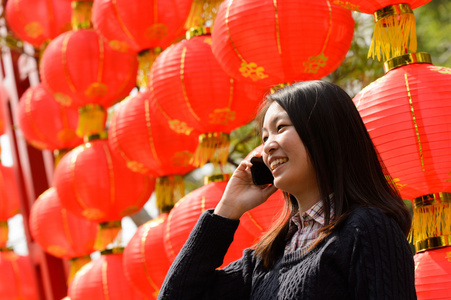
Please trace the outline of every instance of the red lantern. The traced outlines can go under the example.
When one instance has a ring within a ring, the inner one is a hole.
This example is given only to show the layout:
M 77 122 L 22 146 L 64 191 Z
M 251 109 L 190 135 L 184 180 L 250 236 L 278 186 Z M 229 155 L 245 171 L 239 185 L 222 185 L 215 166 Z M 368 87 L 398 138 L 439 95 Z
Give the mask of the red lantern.
M 56 37 L 62 33 L 71 29 L 71 14 L 72 10 L 69 2 L 55 0 L 47 1 L 25 0 L 11 0 L 6 3 L 6 18 L 8 25 L 15 34 L 21 39 L 31 44 L 36 47 L 41 47 L 46 42 Z
M 34 202 L 30 212 L 30 231 L 33 237 L 36 241 L 45 251 L 54 256 L 65 259 L 70 259 L 88 255 L 95 251 L 94 246 L 98 229 L 98 224 L 75 216 L 62 207 L 55 188 L 51 187 L 38 197 L 38 199 Z
M 81 145 L 68 152 L 61 160 L 55 170 L 53 185 L 56 189 L 61 202 L 62 206 L 75 215 L 97 222 L 103 222 L 120 220 L 124 217 L 139 211 L 149 199 L 154 187 L 154 179 L 132 171 L 120 160 L 112 154 L 107 140 L 99 139 Z
M 7 220 L 12 217 L 19 213 L 20 209 L 20 200 L 18 187 L 15 176 L 13 168 L 11 167 L 4 166 L 0 164 L 0 248 L 5 247 L 8 240 L 8 225 Z
M 157 106 L 151 100 L 150 92 L 142 92 L 121 102 L 110 123 L 109 132 L 109 141 L 111 149 L 121 159 L 125 159 L 127 166 L 132 170 L 160 178 L 157 182 L 157 201 L 160 208 L 167 206 L 172 208 L 174 202 L 184 195 L 183 181 L 181 177 L 196 168 L 189 163 L 198 144 L 197 135 L 195 135 L 192 128 L 188 128 L 185 124 L 172 120 Z M 166 193 L 162 192 L 165 184 L 175 184 L 174 188 Z M 178 190 L 181 196 L 176 196 Z M 168 212 L 169 209 L 162 209 Z
M 17 112 L 18 116 L 18 124 L 27 141 L 36 148 L 43 150 L 71 149 L 81 144 L 83 140 L 77 136 L 76 131 L 78 120 L 78 111 L 74 109 L 70 109 L 63 106 L 56 102 L 52 94 L 48 92 L 42 84 L 28 88 L 22 96 L 20 100 Z
M 124 299 L 135 300 L 144 300 L 145 298 L 129 283 L 124 274 L 123 263 L 123 253 L 112 253 L 118 249 L 112 249 L 114 250 L 104 251 L 98 259 L 92 261 L 84 266 L 75 276 L 69 287 L 68 294 L 71 300 L 101 299 L 120 300 Z
M 415 17 L 412 10 L 426 4 L 432 0 L 380 0 L 376 1 L 372 0 L 333 0 L 333 3 L 352 10 L 369 14 L 374 14 L 375 26 L 373 37 L 368 56 L 376 57 L 379 61 L 382 55 L 383 60 L 385 61 L 393 57 L 399 56 L 408 53 L 406 51 L 415 52 L 417 48 Z
M 171 44 L 174 40 L 184 34 L 183 27 L 190 10 L 192 0 L 136 0 L 131 2 L 123 0 L 111 1 L 113 0 L 95 0 L 93 7 L 93 14 L 92 18 L 94 27 L 100 34 L 108 40 L 111 47 L 119 51 L 124 51 L 131 50 L 137 52 L 147 49 L 158 47 L 165 48 Z
M 445 247 L 437 249 L 418 253 L 414 256 L 415 264 L 415 283 L 418 300 L 447 299 L 451 299 L 451 247 Z
M 80 118 L 80 136 L 90 132 L 99 133 L 104 129 L 105 109 L 127 96 L 134 86 L 138 64 L 136 54 L 129 52 L 119 52 L 112 49 L 104 39 L 91 29 L 70 31 L 60 35 L 49 44 L 42 57 L 40 68 L 40 73 L 43 83 L 55 97 L 56 101 L 65 106 L 76 108 L 82 108 L 83 113 Z M 87 125 L 89 119 L 97 119 L 99 123 Z
M 187 240 L 189 235 L 200 216 L 205 210 L 215 208 L 221 198 L 227 184 L 228 176 L 224 175 L 213 175 L 211 180 L 223 180 L 211 182 L 200 188 L 193 191 L 180 200 L 174 207 L 169 214 L 165 231 L 165 245 L 166 253 L 172 262 Z M 240 225 L 235 234 L 234 239 L 224 259 L 223 267 L 241 257 L 244 249 L 252 246 L 256 239 L 245 229 Z
M 152 99 L 173 124 L 179 124 L 178 129 L 185 130 L 192 128 L 202 134 L 199 139 L 202 152 L 195 154 L 194 165 L 199 166 L 212 159 L 224 165 L 228 157 L 229 133 L 233 130 L 251 121 L 254 117 L 263 94 L 261 90 L 252 85 L 239 82 L 229 77 L 223 70 L 211 52 L 211 38 L 208 34 L 201 36 L 196 36 L 173 45 L 161 53 L 155 62 L 151 70 L 149 87 Z M 214 154 L 217 149 L 222 150 L 215 158 Z
M 355 96 L 354 101 L 374 143 L 390 174 L 398 187 L 402 197 L 411 200 L 424 195 L 445 192 L 451 192 L 451 182 L 450 178 L 451 166 L 451 103 L 451 87 L 448 83 L 451 79 L 451 69 L 432 65 L 428 54 L 422 53 L 416 53 L 396 58 L 386 63 L 386 74 L 368 86 Z
M 38 300 L 38 295 L 37 290 L 29 257 L 19 255 L 11 251 L 0 251 L 0 294 L 2 299 L 7 300 L 23 299 L 32 300 Z
M 168 214 L 163 214 L 156 218 L 140 226 L 129 242 L 124 251 L 124 262 L 123 260 L 125 274 L 131 283 L 144 295 L 156 300 L 160 288 L 169 269 L 171 263 L 166 254 L 164 243 L 164 232 L 166 225 Z
M 214 23 L 212 39 L 212 51 L 225 71 L 239 81 L 254 82 L 266 88 L 280 84 L 306 80 L 319 79 L 334 71 L 343 61 L 350 47 L 354 30 L 354 21 L 350 11 L 331 3 L 327 0 L 314 1 L 226 0 L 221 6 Z

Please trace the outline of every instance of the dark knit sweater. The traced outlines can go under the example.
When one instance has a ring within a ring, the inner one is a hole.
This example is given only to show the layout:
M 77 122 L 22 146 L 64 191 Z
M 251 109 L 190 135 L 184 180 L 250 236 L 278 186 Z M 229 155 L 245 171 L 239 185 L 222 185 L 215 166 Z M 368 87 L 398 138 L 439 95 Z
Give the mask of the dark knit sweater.
M 364 207 L 355 210 L 343 224 L 311 251 L 301 255 L 298 250 L 282 256 L 270 271 L 264 269 L 259 259 L 255 257 L 252 249 L 245 250 L 242 258 L 223 269 L 218 269 L 229 246 L 239 222 L 214 215 L 210 209 L 202 215 L 186 243 L 169 270 L 158 297 L 159 300 L 195 299 L 281 299 L 285 300 L 296 299 L 388 299 L 405 300 L 416 299 L 414 280 L 414 266 L 411 250 L 403 233 L 395 221 L 376 208 Z

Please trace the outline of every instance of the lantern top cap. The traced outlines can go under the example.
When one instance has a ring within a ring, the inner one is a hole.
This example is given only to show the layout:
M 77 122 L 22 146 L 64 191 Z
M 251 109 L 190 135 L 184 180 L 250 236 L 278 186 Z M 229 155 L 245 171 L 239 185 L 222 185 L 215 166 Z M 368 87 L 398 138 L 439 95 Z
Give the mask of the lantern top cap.
M 384 69 L 385 73 L 386 73 L 393 69 L 407 65 L 411 64 L 420 63 L 425 63 L 432 64 L 432 62 L 430 54 L 423 52 L 419 52 L 417 53 L 410 53 L 395 57 L 386 61 L 384 64 Z
M 449 236 L 443 236 L 431 237 L 424 240 L 418 241 L 417 241 L 415 245 L 416 249 L 417 252 L 421 252 L 423 251 L 430 250 L 443 247 L 451 246 L 451 235 L 447 235 Z
M 230 180 L 231 174 L 213 174 L 215 175 L 205 176 L 204 179 L 204 185 L 206 185 L 210 183 L 217 182 L 222 182 Z

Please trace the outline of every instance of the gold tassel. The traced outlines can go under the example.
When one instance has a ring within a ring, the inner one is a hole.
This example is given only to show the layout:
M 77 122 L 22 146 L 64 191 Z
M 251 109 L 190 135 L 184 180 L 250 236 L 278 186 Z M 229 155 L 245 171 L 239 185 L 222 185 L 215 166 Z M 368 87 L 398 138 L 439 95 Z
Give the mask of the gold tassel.
M 139 65 L 137 77 L 137 84 L 140 89 L 145 88 L 148 86 L 149 80 L 149 76 L 150 70 L 155 60 L 158 56 L 161 53 L 162 49 L 158 47 L 154 48 L 148 49 L 139 52 L 138 57 Z
M 110 222 L 99 223 L 99 230 L 94 247 L 97 250 L 101 251 L 106 249 L 109 244 L 113 243 L 117 244 L 121 242 L 121 221 L 108 221 Z
M 423 242 L 429 239 L 439 237 L 451 235 L 451 202 L 449 197 L 449 193 L 438 193 L 436 194 L 426 195 L 415 200 L 416 207 L 414 210 L 412 229 L 409 235 L 409 241 L 417 245 L 424 244 Z M 417 200 L 421 198 L 421 203 Z
M 209 161 L 215 165 L 215 166 L 219 165 L 224 166 L 227 161 L 229 152 L 230 138 L 229 134 L 219 132 L 207 133 L 199 135 L 199 144 L 190 162 L 193 166 L 200 167 Z
M 376 57 L 380 62 L 382 56 L 383 61 L 386 61 L 394 57 L 400 56 L 409 52 L 416 52 L 417 47 L 416 26 L 415 17 L 412 10 L 408 4 L 398 4 L 396 5 L 391 5 L 379 10 L 374 13 L 375 19 L 375 27 L 372 40 L 368 54 L 368 58 L 372 57 L 374 59 Z
M 74 30 L 83 29 L 87 29 L 92 28 L 91 16 L 92 12 L 93 1 L 72 1 L 71 6 L 72 4 L 72 15 L 71 19 L 72 29 Z
M 161 213 L 169 212 L 173 207 L 177 201 L 183 197 L 185 193 L 185 186 L 184 182 L 183 177 L 178 175 L 168 176 L 158 177 L 156 181 L 156 185 L 155 189 L 157 206 Z
M 73 258 L 69 260 L 69 274 L 67 282 L 68 286 L 69 286 L 73 279 L 76 273 L 85 265 L 91 261 L 91 259 L 89 255 L 87 255 L 85 256 Z
M 0 248 L 5 248 L 7 243 L 8 239 L 9 230 L 7 221 L 0 221 Z
M 222 0 L 194 0 L 192 3 L 191 9 L 187 19 L 185 23 L 185 29 L 188 30 L 192 28 L 207 26 L 212 27 L 221 3 L 224 1 Z
M 100 134 L 104 132 L 105 126 L 105 111 L 101 105 L 95 104 L 89 104 L 84 106 L 79 109 L 79 118 L 77 132 L 76 130 L 78 136 L 83 137 Z

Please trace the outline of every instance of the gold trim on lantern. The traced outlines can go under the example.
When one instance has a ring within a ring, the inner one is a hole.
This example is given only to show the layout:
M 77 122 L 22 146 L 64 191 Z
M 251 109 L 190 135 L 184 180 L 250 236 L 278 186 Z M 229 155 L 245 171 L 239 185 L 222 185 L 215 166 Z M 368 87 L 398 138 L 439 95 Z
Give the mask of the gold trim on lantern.
M 89 255 L 85 255 L 85 256 L 73 258 L 69 260 L 69 274 L 67 282 L 69 286 L 71 282 L 72 282 L 74 277 L 79 270 L 85 265 L 91 261 L 91 257 Z
M 397 4 L 395 5 L 391 5 L 378 10 L 374 13 L 374 18 L 376 24 L 378 22 L 384 18 L 395 15 L 407 14 L 408 13 L 414 13 L 408 4 Z
M 231 174 L 225 173 L 223 174 L 216 174 L 204 177 L 204 185 L 206 185 L 210 183 L 217 182 L 222 182 L 230 180 Z
M 424 251 L 438 248 L 442 247 L 451 246 L 451 235 L 447 235 L 449 236 L 440 236 L 428 238 L 424 240 L 418 241 L 417 241 L 415 245 L 416 249 L 417 252 L 421 252 Z
M 84 29 L 88 29 L 92 28 L 92 24 L 91 20 L 93 1 L 72 1 L 71 5 L 72 7 L 72 16 L 71 20 L 72 28 L 73 30 Z
M 408 52 L 415 52 L 417 48 L 416 28 L 415 17 L 409 4 L 398 4 L 394 5 L 390 5 L 374 12 L 375 27 L 368 55 L 374 59 L 375 55 L 380 62 L 381 56 L 384 61 L 393 57 L 401 55 Z
M 425 52 L 419 52 L 417 53 L 409 53 L 404 55 L 398 56 L 388 60 L 384 63 L 384 69 L 385 73 L 386 73 L 393 69 L 407 65 L 417 63 L 425 63 L 432 64 L 431 55 Z
M 5 248 L 8 240 L 9 231 L 8 222 L 6 221 L 0 221 L 0 248 Z
M 106 250 L 106 248 L 109 244 L 121 239 L 120 235 L 121 229 L 122 231 L 121 221 L 107 221 L 109 222 L 105 222 L 99 223 L 99 229 L 95 243 L 94 249 L 101 251 Z
M 428 194 L 414 199 L 415 208 L 419 208 L 431 205 L 446 203 L 451 203 L 451 193 L 435 193 L 433 194 Z
M 137 84 L 140 89 L 142 88 L 146 88 L 148 86 L 149 82 L 149 78 L 150 70 L 154 62 L 158 56 L 162 51 L 162 48 L 158 47 L 154 47 L 156 48 L 146 49 L 138 53 L 138 60 L 139 64 L 137 76 Z
M 162 213 L 168 212 L 174 207 L 175 203 L 183 197 L 185 193 L 185 185 L 184 178 L 180 175 L 172 175 L 170 176 L 166 176 L 158 177 L 156 180 L 155 190 L 157 206 Z
M 190 163 L 195 166 L 198 167 L 202 166 L 209 161 L 215 165 L 220 165 L 222 166 L 226 164 L 228 157 L 230 141 L 230 135 L 226 133 L 218 132 L 212 132 L 199 135 L 199 144 Z
M 84 142 L 87 143 L 96 140 L 104 140 L 108 139 L 108 132 L 106 131 L 104 131 L 99 133 L 93 134 L 91 134 L 84 137 Z
M 84 138 L 85 136 L 90 135 L 101 134 L 105 129 L 105 116 L 106 112 L 102 106 L 98 104 L 89 104 L 79 108 L 79 117 L 78 126 L 76 131 L 77 135 Z
M 194 27 L 189 29 L 186 33 L 186 39 L 188 40 L 196 36 L 207 35 L 211 34 L 211 30 L 210 27 L 202 26 L 198 26 L 200 27 Z
M 100 251 L 100 254 L 103 255 L 120 254 L 122 254 L 124 252 L 125 248 L 123 247 L 113 247 L 115 248 L 107 249 Z

